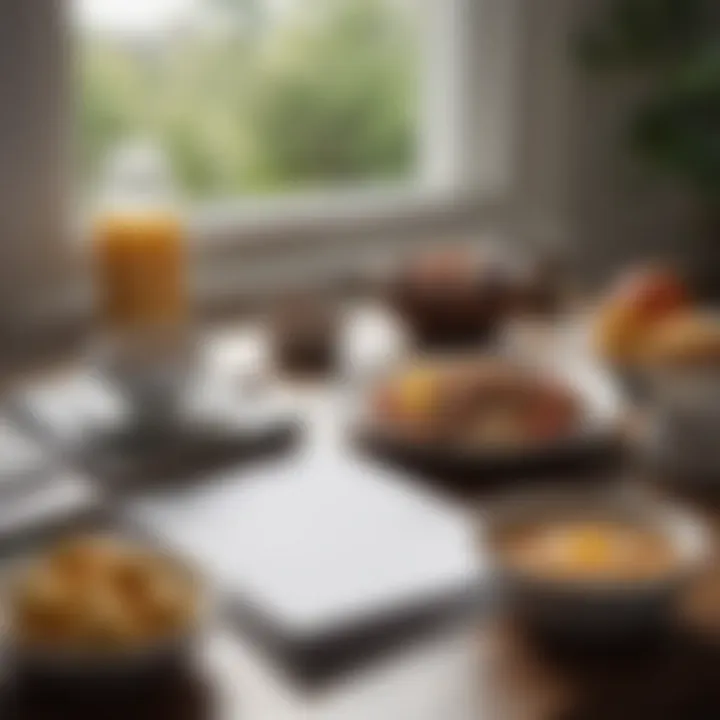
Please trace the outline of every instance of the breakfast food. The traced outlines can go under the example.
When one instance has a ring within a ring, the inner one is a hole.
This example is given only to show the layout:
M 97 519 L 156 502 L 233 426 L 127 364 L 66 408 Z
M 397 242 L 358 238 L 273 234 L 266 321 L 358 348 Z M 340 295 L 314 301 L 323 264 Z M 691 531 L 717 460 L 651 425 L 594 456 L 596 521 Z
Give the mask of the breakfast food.
M 648 338 L 642 352 L 641 357 L 645 364 L 662 368 L 675 368 L 709 366 L 717 366 L 720 362 L 720 316 L 697 312 L 689 312 L 675 315 L 658 325 Z
M 687 292 L 677 277 L 669 271 L 654 269 L 634 272 L 624 278 L 601 309 L 595 327 L 595 343 L 601 357 L 616 367 L 635 370 L 716 367 L 720 362 L 720 316 L 700 310 L 689 302 Z
M 67 541 L 35 562 L 18 578 L 11 595 L 10 612 L 13 630 L 20 642 L 32 647 L 98 651 L 142 648 L 180 633 L 192 625 L 198 611 L 198 594 L 193 580 L 188 573 L 167 559 L 110 538 L 94 537 Z
M 496 360 L 478 361 L 414 368 L 382 384 L 375 393 L 373 406 L 376 420 L 392 432 L 416 440 L 472 447 L 503 447 L 548 441 L 570 433 L 580 420 L 582 414 L 579 400 L 571 390 L 554 381 Z
M 686 312 L 689 306 L 688 293 L 679 278 L 671 271 L 660 269 L 633 270 L 622 278 L 601 308 L 596 322 L 594 335 L 595 343 L 600 355 L 612 363 L 622 365 L 636 363 L 647 341 L 659 324 L 679 313 Z
M 660 532 L 644 526 L 612 521 L 573 521 L 540 522 L 508 532 L 500 544 L 500 549 L 510 566 L 519 572 L 549 580 L 572 581 L 630 581 L 653 580 L 670 572 L 678 562 L 672 542 Z

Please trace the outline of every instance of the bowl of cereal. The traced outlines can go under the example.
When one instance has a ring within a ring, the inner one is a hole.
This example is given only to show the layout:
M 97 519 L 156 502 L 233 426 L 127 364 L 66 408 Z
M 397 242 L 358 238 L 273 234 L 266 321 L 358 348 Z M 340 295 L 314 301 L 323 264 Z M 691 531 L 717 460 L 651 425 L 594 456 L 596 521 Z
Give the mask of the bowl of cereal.
M 6 623 L 10 652 L 21 669 L 44 675 L 66 678 L 78 677 L 135 678 L 188 658 L 199 633 L 204 615 L 204 599 L 197 573 L 184 563 L 161 552 L 113 536 L 95 536 L 68 540 L 20 565 L 10 573 L 5 600 Z
M 674 506 L 621 493 L 573 492 L 541 493 L 503 500 L 485 514 L 483 525 L 486 543 L 491 547 L 501 597 L 508 609 L 542 629 L 602 638 L 656 629 L 670 620 L 679 594 L 707 563 L 712 545 L 708 528 L 697 517 Z

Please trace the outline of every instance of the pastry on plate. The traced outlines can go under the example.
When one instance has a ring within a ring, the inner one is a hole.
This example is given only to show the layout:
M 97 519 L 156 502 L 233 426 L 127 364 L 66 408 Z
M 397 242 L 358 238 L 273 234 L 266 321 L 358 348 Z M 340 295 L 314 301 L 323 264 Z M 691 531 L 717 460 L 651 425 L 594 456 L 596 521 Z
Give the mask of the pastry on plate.
M 658 324 L 648 336 L 642 354 L 642 360 L 648 365 L 663 368 L 720 367 L 720 316 L 709 313 L 697 312 L 688 312 L 675 315 Z
M 632 271 L 621 278 L 600 308 L 594 327 L 594 342 L 599 355 L 612 364 L 619 365 L 633 364 L 642 353 L 645 342 L 657 324 L 680 312 L 685 312 L 689 306 L 688 293 L 682 282 L 671 270 L 650 268 Z

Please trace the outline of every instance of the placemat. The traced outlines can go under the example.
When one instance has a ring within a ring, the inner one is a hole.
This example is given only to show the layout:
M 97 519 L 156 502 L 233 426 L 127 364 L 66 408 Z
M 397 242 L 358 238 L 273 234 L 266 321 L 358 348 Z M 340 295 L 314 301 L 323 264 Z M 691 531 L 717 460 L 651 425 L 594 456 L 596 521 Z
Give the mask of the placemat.
M 44 446 L 52 449 L 73 464 L 88 471 L 114 489 L 128 488 L 155 482 L 159 483 L 188 480 L 229 464 L 237 464 L 289 449 L 298 435 L 300 425 L 292 409 L 270 392 L 252 393 L 224 384 L 208 382 L 192 387 L 185 413 L 163 427 L 135 427 L 129 421 L 129 415 L 120 397 L 98 375 L 85 371 L 52 379 L 21 389 L 12 399 L 13 417 Z
M 102 510 L 100 495 L 89 479 L 80 473 L 67 469 L 39 444 L 19 430 L 7 416 L 0 416 L 0 555 L 15 549 L 17 545 L 39 535 L 71 526 Z

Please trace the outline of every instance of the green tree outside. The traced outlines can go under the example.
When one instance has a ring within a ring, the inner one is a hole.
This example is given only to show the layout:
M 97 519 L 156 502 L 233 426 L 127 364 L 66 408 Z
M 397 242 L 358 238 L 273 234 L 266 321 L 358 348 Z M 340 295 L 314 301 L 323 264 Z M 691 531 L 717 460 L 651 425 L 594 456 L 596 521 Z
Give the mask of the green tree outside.
M 293 189 L 408 177 L 414 170 L 416 124 L 416 50 L 411 19 L 406 9 L 395 0 L 302 0 L 279 19 L 270 17 L 262 0 L 213 0 L 212 7 L 222 19 L 221 32 L 203 33 L 180 27 L 163 42 L 130 42 L 125 39 L 85 38 L 79 72 L 81 96 L 79 142 L 84 177 L 92 179 L 107 152 L 119 141 L 137 135 L 149 136 L 161 144 L 170 158 L 183 188 L 191 197 L 200 198 L 288 191 Z

